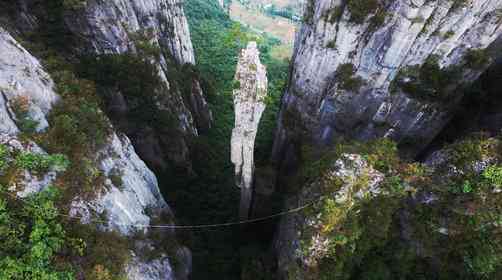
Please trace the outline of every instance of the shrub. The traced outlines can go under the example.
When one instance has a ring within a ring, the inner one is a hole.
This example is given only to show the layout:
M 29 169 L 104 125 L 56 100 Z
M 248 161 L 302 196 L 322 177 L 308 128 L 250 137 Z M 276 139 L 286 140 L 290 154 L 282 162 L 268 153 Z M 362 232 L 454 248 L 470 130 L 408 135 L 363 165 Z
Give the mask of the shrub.
M 159 79 L 158 70 L 148 57 L 143 56 L 131 53 L 121 54 L 103 55 L 96 57 L 84 58 L 78 68 L 80 76 L 93 80 L 97 84 L 102 95 L 107 99 L 109 90 L 118 91 L 124 96 L 127 106 L 127 123 L 118 123 L 119 128 L 127 131 L 127 127 L 137 127 L 148 126 L 164 130 L 169 129 L 174 129 L 175 117 L 171 112 L 159 108 L 158 101 L 162 99 L 171 92 L 175 92 L 181 89 L 180 84 L 187 85 L 187 90 L 191 92 L 191 84 L 177 66 L 172 65 L 172 61 L 168 63 L 168 70 L 171 89 L 169 90 L 163 86 L 163 82 Z M 179 82 L 181 79 L 183 83 Z
M 486 50 L 482 49 L 469 49 L 465 55 L 464 59 L 467 67 L 471 69 L 480 70 L 490 62 L 490 58 L 488 55 Z
M 46 145 L 50 151 L 54 151 L 70 155 L 73 158 L 94 153 L 105 144 L 107 139 L 111 132 L 111 127 L 106 117 L 96 102 L 84 100 L 78 98 L 72 99 L 68 98 L 63 100 L 54 107 L 49 116 L 50 127 L 46 135 Z
M 384 24 L 388 14 L 387 13 L 384 9 L 380 8 L 372 18 L 371 17 L 370 25 L 368 28 L 371 34 L 372 33 Z
M 232 84 L 232 89 L 237 90 L 241 88 L 241 84 L 239 80 L 234 80 Z
M 332 39 L 334 40 L 330 40 L 326 46 L 328 48 L 333 49 L 337 49 L 336 42 L 336 40 Z
M 51 169 L 62 171 L 66 170 L 69 165 L 69 161 L 66 156 L 60 154 L 50 155 L 36 154 L 29 152 L 21 152 L 16 156 L 15 160 L 15 164 L 18 168 L 22 168 L 27 170 L 39 172 L 45 172 Z
M 469 0 L 448 0 L 452 2 L 453 2 L 451 8 L 452 11 L 455 11 L 461 8 L 466 6 L 467 5 Z
M 67 200 L 71 199 L 77 194 L 86 195 L 95 193 L 97 188 L 102 185 L 101 177 L 94 169 L 96 165 L 94 162 L 97 151 L 103 147 L 112 131 L 111 126 L 107 118 L 100 108 L 101 102 L 97 94 L 95 84 L 88 80 L 77 78 L 74 74 L 73 66 L 56 56 L 50 55 L 45 60 L 45 64 L 56 84 L 56 90 L 62 98 L 53 108 L 48 116 L 49 128 L 45 133 L 36 137 L 37 143 L 50 153 L 65 154 L 72 163 L 72 168 L 67 169 L 61 179 L 61 185 L 65 189 L 63 199 Z
M 351 14 L 350 21 L 357 24 L 362 24 L 369 15 L 376 12 L 379 7 L 378 1 L 376 0 L 349 0 L 347 6 Z
M 123 172 L 119 169 L 115 168 L 111 170 L 109 175 L 108 176 L 115 187 L 122 189 L 123 185 L 123 178 L 122 180 Z
M 308 24 L 312 24 L 315 14 L 315 1 L 317 0 L 307 0 L 307 2 L 304 10 L 303 21 L 304 22 Z
M 63 6 L 66 9 L 79 9 L 84 8 L 87 4 L 87 0 L 62 0 Z
M 161 50 L 159 46 L 152 42 L 154 35 L 154 30 L 150 28 L 151 29 L 141 29 L 135 32 L 128 34 L 130 38 L 134 43 L 136 48 L 137 53 L 140 57 L 149 58 L 153 58 L 157 60 L 161 57 Z
M 57 257 L 65 251 L 74 249 L 68 246 L 69 240 L 59 218 L 59 212 L 54 203 L 58 196 L 56 188 L 49 188 L 30 197 L 25 202 L 20 204 L 7 196 L 5 190 L 1 190 L 0 203 L 0 245 L 0 279 L 44 279 L 65 280 L 74 279 L 72 264 L 68 262 L 60 263 Z
M 490 184 L 496 187 L 502 187 L 502 167 L 500 166 L 492 165 L 485 169 L 482 175 L 485 180 Z
M 365 143 L 356 143 L 355 146 L 357 152 L 363 154 L 365 158 L 372 167 L 384 173 L 390 173 L 394 170 L 397 169 L 400 162 L 397 146 L 395 142 L 387 138 L 380 138 L 375 140 L 369 141 Z
M 397 74 L 392 86 L 394 92 L 397 86 L 412 97 L 424 100 L 434 101 L 435 102 L 448 100 L 449 92 L 446 91 L 447 87 L 457 82 L 461 74 L 461 69 L 457 67 L 451 67 L 443 69 L 439 66 L 439 56 L 431 55 L 421 66 L 417 65 L 405 67 Z
M 7 167 L 9 158 L 9 151 L 5 145 L 1 144 L 0 145 L 0 173 Z
M 449 30 L 449 31 L 445 33 L 443 37 L 444 39 L 448 39 L 454 36 L 455 35 L 455 31 L 451 30 Z
M 28 133 L 30 134 L 35 132 L 37 127 L 39 123 L 31 118 L 29 114 L 30 102 L 29 98 L 26 96 L 19 96 L 10 101 L 10 105 L 13 110 L 16 117 L 16 122 L 21 132 Z
M 337 22 L 343 15 L 344 9 L 342 6 L 336 6 L 327 11 L 327 12 L 325 17 L 327 21 L 333 24 Z
M 490 139 L 487 139 L 483 137 L 471 137 L 464 140 L 455 143 L 450 146 L 449 149 L 451 157 L 450 162 L 458 168 L 466 169 L 470 169 L 474 163 L 480 161 L 484 158 L 488 157 L 494 154 L 494 150 L 496 143 Z
M 420 16 L 417 16 L 411 19 L 411 22 L 414 24 L 418 23 L 422 23 L 426 21 L 425 20 L 423 16 L 419 15 Z
M 359 91 L 359 90 L 364 83 L 363 79 L 361 77 L 355 76 L 356 70 L 354 65 L 350 63 L 346 63 L 339 66 L 336 72 L 336 78 L 339 84 L 339 88 L 343 90 L 355 92 Z

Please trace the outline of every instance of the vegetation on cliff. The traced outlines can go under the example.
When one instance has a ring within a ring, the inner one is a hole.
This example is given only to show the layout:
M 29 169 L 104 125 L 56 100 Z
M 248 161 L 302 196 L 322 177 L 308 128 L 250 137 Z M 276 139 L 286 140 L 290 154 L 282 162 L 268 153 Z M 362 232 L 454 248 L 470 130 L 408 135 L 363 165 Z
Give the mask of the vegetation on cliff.
M 450 145 L 437 156 L 434 165 L 426 165 L 401 161 L 396 153 L 396 146 L 388 140 L 378 140 L 366 143 L 339 144 L 335 150 L 327 154 L 313 165 L 319 174 L 309 186 L 309 198 L 321 197 L 320 202 L 306 211 L 303 218 L 307 221 L 301 225 L 302 257 L 307 265 L 299 270 L 295 265 L 289 266 L 292 280 L 302 270 L 315 276 L 311 279 L 428 279 L 438 277 L 442 279 L 497 279 L 502 271 L 501 261 L 502 251 L 499 229 L 501 199 L 500 194 L 502 171 L 500 165 L 502 157 L 500 139 L 476 135 Z M 333 171 L 333 162 L 345 158 L 348 153 L 361 154 L 370 167 L 356 164 Z M 361 168 L 362 173 L 349 180 L 347 170 Z M 375 186 L 375 175 L 370 168 L 376 168 L 384 176 Z M 314 172 L 307 164 L 305 171 Z M 351 186 L 347 194 L 347 183 Z
M 179 178 L 175 170 L 160 180 L 170 187 L 163 190 L 177 213 L 180 223 L 207 224 L 238 220 L 239 190 L 235 187 L 233 169 L 230 159 L 230 135 L 234 123 L 232 94 L 234 73 L 240 51 L 251 40 L 258 41 L 262 62 L 266 65 L 269 79 L 269 94 L 271 98 L 267 99 L 268 104 L 260 125 L 255 155 L 258 162 L 266 161 L 273 141 L 273 135 L 280 94 L 286 79 L 288 62 L 275 59 L 270 55 L 270 49 L 279 41 L 255 33 L 230 19 L 215 1 L 190 0 L 185 2 L 185 10 L 189 22 L 192 40 L 196 55 L 198 72 L 202 77 L 204 89 L 214 116 L 214 126 L 209 132 L 195 139 L 192 144 L 193 166 L 196 177 Z M 193 273 L 194 279 L 218 278 L 223 279 L 235 279 L 240 277 L 240 239 L 238 234 L 239 228 L 226 228 L 216 231 L 202 231 L 183 234 L 193 254 L 195 269 Z

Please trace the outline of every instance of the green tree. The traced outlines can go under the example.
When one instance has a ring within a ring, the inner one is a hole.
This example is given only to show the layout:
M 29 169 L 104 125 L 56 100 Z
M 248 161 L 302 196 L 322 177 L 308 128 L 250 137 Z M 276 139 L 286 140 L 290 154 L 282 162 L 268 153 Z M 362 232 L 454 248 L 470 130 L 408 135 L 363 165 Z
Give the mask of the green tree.
M 68 239 L 59 219 L 59 212 L 54 203 L 59 194 L 55 188 L 49 188 L 44 191 L 33 195 L 24 202 L 11 198 L 5 190 L 0 191 L 0 248 L 0 279 L 7 280 L 23 280 L 27 279 L 40 280 L 57 280 L 74 279 L 71 266 L 56 262 L 56 257 L 65 249 Z

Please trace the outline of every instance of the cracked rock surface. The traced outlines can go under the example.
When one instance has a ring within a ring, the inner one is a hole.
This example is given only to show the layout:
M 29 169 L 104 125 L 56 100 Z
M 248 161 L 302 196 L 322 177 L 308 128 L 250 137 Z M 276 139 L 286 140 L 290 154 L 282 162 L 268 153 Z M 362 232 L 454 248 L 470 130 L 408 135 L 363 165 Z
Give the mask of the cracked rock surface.
M 377 11 L 367 15 L 362 23 L 352 22 L 349 8 L 343 6 L 342 1 L 320 0 L 305 6 L 305 14 L 311 18 L 303 23 L 297 35 L 292 63 L 291 78 L 286 92 L 283 97 L 279 125 L 274 144 L 274 159 L 280 162 L 289 161 L 293 150 L 299 150 L 296 143 L 305 134 L 306 141 L 315 145 L 328 145 L 340 137 L 362 140 L 384 137 L 389 137 L 398 142 L 405 143 L 409 153 L 413 155 L 421 151 L 441 130 L 450 119 L 452 109 L 462 98 L 462 86 L 476 80 L 488 65 L 475 69 L 466 68 L 466 54 L 473 50 L 487 50 L 487 55 L 496 58 L 499 54 L 492 50 L 501 40 L 502 29 L 499 12 L 502 7 L 502 2 L 498 0 L 483 0 L 467 1 L 465 6 L 454 5 L 454 1 L 433 0 L 429 1 L 420 0 L 416 1 L 403 0 L 381 1 L 380 9 L 385 12 L 384 21 Z M 443 69 L 450 67 L 460 67 L 460 78 L 444 88 L 444 93 L 451 97 L 445 102 L 431 102 L 414 98 L 399 89 L 393 91 L 391 85 L 401 71 L 411 66 L 422 66 L 430 56 L 437 57 L 438 65 Z M 352 64 L 355 71 L 354 75 L 362 80 L 361 88 L 347 90 L 340 86 L 343 81 L 337 70 L 343 64 Z M 380 24 L 373 24 L 376 19 L 382 20 Z
M 241 218 L 247 218 L 251 200 L 254 170 L 254 147 L 259 123 L 266 106 L 265 101 L 267 94 L 267 86 L 268 84 L 265 67 L 261 64 L 257 47 L 256 42 L 250 42 L 246 49 L 242 50 L 237 66 L 234 82 L 234 90 L 235 126 L 232 132 L 231 145 L 231 161 L 235 166 L 236 184 L 241 190 Z

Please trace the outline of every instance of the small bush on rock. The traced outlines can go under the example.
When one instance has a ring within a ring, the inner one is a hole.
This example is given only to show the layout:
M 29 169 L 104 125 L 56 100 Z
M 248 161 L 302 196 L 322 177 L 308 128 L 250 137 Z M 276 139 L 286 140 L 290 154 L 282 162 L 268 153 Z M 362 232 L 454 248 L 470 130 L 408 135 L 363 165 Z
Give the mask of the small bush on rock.
M 471 69 L 480 70 L 490 62 L 490 58 L 487 53 L 486 50 L 482 49 L 471 49 L 469 50 L 468 50 L 464 58 L 467 67 Z
M 349 0 L 347 6 L 351 14 L 350 21 L 355 23 L 358 24 L 362 24 L 369 15 L 376 12 L 379 6 L 378 1 L 376 0 Z
M 339 84 L 339 88 L 347 91 L 358 92 L 364 83 L 363 79 L 356 75 L 356 69 L 354 65 L 350 63 L 346 63 L 339 66 L 336 72 L 336 78 Z

